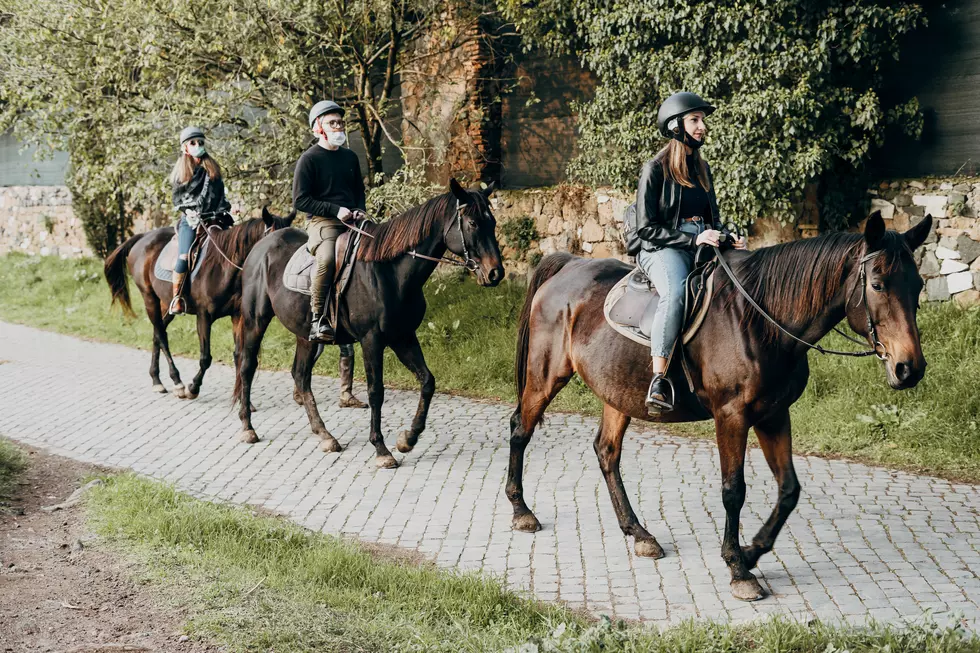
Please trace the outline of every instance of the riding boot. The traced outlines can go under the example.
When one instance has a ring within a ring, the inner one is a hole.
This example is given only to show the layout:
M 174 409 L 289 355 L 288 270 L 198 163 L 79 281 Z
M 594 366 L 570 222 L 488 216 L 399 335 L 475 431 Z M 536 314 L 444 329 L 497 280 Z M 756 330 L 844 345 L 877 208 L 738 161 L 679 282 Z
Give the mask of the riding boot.
M 365 408 L 369 407 L 355 397 L 352 390 L 353 382 L 353 377 L 354 357 L 352 352 L 349 356 L 344 354 L 344 347 L 342 345 L 339 369 L 340 371 L 340 380 L 341 394 L 339 404 L 341 408 Z
M 322 313 L 313 308 L 313 312 L 311 330 L 309 340 L 314 343 L 331 344 L 335 341 L 335 332 L 329 323 L 329 307 L 332 300 L 332 286 L 328 285 L 325 293 L 324 304 L 325 308 Z
M 174 272 L 172 279 L 173 296 L 168 310 L 171 315 L 178 315 L 184 313 L 184 302 L 181 295 L 184 278 L 186 273 L 182 273 Z
M 655 374 L 649 387 L 645 402 L 649 410 L 659 412 L 668 412 L 673 410 L 673 404 L 674 396 L 673 387 L 664 374 Z

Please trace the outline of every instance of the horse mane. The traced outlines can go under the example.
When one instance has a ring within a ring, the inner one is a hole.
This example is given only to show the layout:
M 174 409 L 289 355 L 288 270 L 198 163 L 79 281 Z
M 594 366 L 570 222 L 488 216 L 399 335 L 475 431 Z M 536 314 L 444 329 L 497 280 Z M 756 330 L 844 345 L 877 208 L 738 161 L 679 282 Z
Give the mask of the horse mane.
M 266 227 L 265 222 L 260 218 L 253 218 L 226 229 L 213 229 L 208 232 L 213 243 L 232 261 L 243 261 L 251 249 L 264 234 Z M 221 266 L 228 266 L 227 262 L 220 255 L 216 257 Z
M 844 270 L 848 263 L 854 263 L 867 251 L 863 234 L 834 232 L 811 238 L 794 241 L 756 250 L 732 266 L 737 277 L 751 297 L 784 326 L 809 323 L 817 319 L 840 290 L 845 282 Z M 900 233 L 886 232 L 880 250 L 885 254 L 876 258 L 873 264 L 876 271 L 890 273 L 900 265 L 903 252 L 909 251 Z M 742 315 L 742 330 L 756 322 L 764 327 L 767 338 L 775 338 L 778 334 L 777 328 L 767 321 L 756 310 L 745 310 Z
M 408 252 L 426 240 L 431 236 L 437 220 L 443 217 L 449 212 L 450 207 L 451 193 L 445 193 L 390 219 L 371 230 L 373 238 L 363 238 L 357 255 L 358 259 L 371 262 L 388 261 Z

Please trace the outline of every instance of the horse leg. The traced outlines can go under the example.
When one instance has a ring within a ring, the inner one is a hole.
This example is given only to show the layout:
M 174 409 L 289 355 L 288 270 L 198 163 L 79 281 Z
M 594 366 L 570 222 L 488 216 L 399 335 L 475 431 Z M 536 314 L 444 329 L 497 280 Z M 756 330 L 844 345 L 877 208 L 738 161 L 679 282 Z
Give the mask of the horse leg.
M 239 366 L 240 383 L 239 392 L 240 409 L 239 416 L 242 422 L 241 442 L 254 443 L 260 441 L 250 420 L 252 409 L 250 394 L 252 382 L 258 365 L 258 356 L 262 338 L 272 319 L 261 316 L 253 320 L 245 319 L 242 330 L 242 339 Z
M 310 342 L 304 338 L 297 337 L 297 345 L 293 368 L 293 376 L 296 388 L 301 394 L 301 403 L 305 407 L 312 430 L 322 441 L 321 450 L 325 452 L 340 452 L 342 449 L 338 441 L 329 433 L 322 420 L 317 408 L 311 385 L 311 371 L 315 361 L 317 345 Z
M 729 568 L 732 576 L 731 590 L 734 597 L 741 600 L 752 601 L 763 598 L 764 594 L 758 580 L 750 572 L 739 545 L 739 528 L 740 512 L 744 504 L 745 496 L 744 463 L 747 439 L 747 427 L 742 416 L 738 415 L 729 417 L 716 416 L 716 436 L 719 449 L 722 478 L 722 497 L 726 515 L 726 520 L 722 546 L 722 556 Z
M 594 449 L 597 455 L 621 529 L 626 536 L 633 536 L 635 540 L 634 550 L 637 556 L 659 558 L 664 557 L 664 551 L 657 541 L 639 522 L 632 508 L 624 487 L 620 472 L 620 465 L 623 438 L 630 422 L 630 417 L 605 404 L 603 408 L 602 419 L 594 443 Z
M 160 346 L 158 338 L 156 334 L 156 327 L 154 324 L 154 332 L 152 340 L 151 365 L 149 371 L 153 385 L 152 390 L 157 393 L 164 394 L 168 392 L 166 388 L 163 384 L 159 376 L 159 368 Z M 153 322 L 151 317 L 151 323 Z
M 404 453 L 410 452 L 416 444 L 420 435 L 425 428 L 430 404 L 435 391 L 435 379 L 427 365 L 419 342 L 415 333 L 411 333 L 405 340 L 392 344 L 392 348 L 404 366 L 415 375 L 421 387 L 420 400 L 410 430 L 402 432 L 399 436 L 396 447 L 399 452 Z
M 163 314 L 159 302 L 155 297 L 145 301 L 148 316 L 154 331 L 154 353 L 151 357 L 151 377 L 154 382 L 154 391 L 165 393 L 166 391 L 159 378 L 159 351 L 162 350 L 168 362 L 170 376 L 174 384 L 173 395 L 183 399 L 184 387 L 170 352 L 167 332 L 167 328 L 174 318 L 171 314 Z
M 240 313 L 236 313 L 231 316 L 233 327 L 232 332 L 234 349 L 233 353 L 234 367 L 237 370 L 240 364 L 241 354 L 241 345 L 240 340 L 242 332 L 241 328 L 242 320 L 243 319 Z M 250 409 L 252 412 L 256 412 L 255 404 L 250 404 Z
M 193 379 L 185 396 L 186 399 L 196 399 L 199 395 L 204 375 L 209 368 L 212 361 L 210 343 L 212 320 L 211 316 L 202 311 L 197 314 L 197 328 L 199 339 L 199 370 Z
M 384 398 L 383 371 L 383 360 L 384 344 L 379 333 L 373 332 L 361 341 L 369 395 L 369 402 L 371 411 L 370 442 L 376 447 L 376 467 L 390 469 L 398 467 L 398 463 L 385 445 L 381 428 L 381 415 Z
M 297 346 L 294 355 L 294 359 L 292 367 L 292 375 L 294 379 L 293 401 L 297 404 L 305 407 L 305 403 L 302 382 L 297 378 L 297 373 L 301 366 L 300 363 L 301 353 L 300 340 L 297 336 Z M 310 369 L 312 369 L 312 365 L 309 365 Z
M 510 419 L 511 431 L 508 476 L 505 492 L 512 505 L 514 513 L 511 527 L 516 531 L 535 532 L 541 529 L 541 525 L 524 500 L 522 483 L 525 450 L 537 425 L 549 404 L 570 379 L 572 374 L 570 363 L 567 359 L 563 363 L 559 375 L 548 375 L 540 372 L 543 366 L 528 366 L 528 377 L 517 408 Z
M 792 460 L 792 445 L 789 410 L 787 409 L 762 421 L 754 427 L 766 459 L 778 485 L 778 499 L 769 518 L 753 539 L 751 545 L 742 548 L 747 568 L 753 569 L 762 555 L 771 551 L 779 532 L 798 503 L 801 487 L 796 475 Z

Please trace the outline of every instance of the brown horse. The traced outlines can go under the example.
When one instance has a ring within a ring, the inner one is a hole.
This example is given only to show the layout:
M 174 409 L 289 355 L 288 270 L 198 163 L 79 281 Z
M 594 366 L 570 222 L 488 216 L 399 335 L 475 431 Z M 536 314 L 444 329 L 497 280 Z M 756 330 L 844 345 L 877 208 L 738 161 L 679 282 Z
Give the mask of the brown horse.
M 200 367 L 189 387 L 185 389 L 169 349 L 167 328 L 175 316 L 167 313 L 172 296 L 172 283 L 155 278 L 154 268 L 160 253 L 174 235 L 174 227 L 166 227 L 133 236 L 117 248 L 105 259 L 104 272 L 112 293 L 112 302 L 118 301 L 128 315 L 134 315 L 130 300 L 126 273 L 128 269 L 143 297 L 145 308 L 154 332 L 150 371 L 154 392 L 167 393 L 159 377 L 159 355 L 162 348 L 168 362 L 175 396 L 184 399 L 195 399 L 199 394 L 204 374 L 211 364 L 210 337 L 213 321 L 230 315 L 234 323 L 238 323 L 241 294 L 240 269 L 252 248 L 267 234 L 290 226 L 295 216 L 295 210 L 284 219 L 274 215 L 264 208 L 261 219 L 248 220 L 226 230 L 213 230 L 210 236 L 212 242 L 188 291 L 184 290 L 186 313 L 197 315 L 197 328 L 200 344 Z M 236 342 L 235 353 L 237 360 L 238 346 Z
M 520 319 L 516 368 L 518 406 L 511 419 L 510 459 L 506 493 L 514 508 L 513 529 L 534 533 L 541 526 L 524 501 L 522 479 L 525 448 L 546 407 L 576 373 L 605 404 L 594 446 L 623 533 L 634 537 L 636 555 L 659 558 L 664 552 L 654 537 L 638 522 L 623 486 L 619 468 L 624 434 L 632 418 L 665 422 L 714 420 L 723 483 L 722 499 L 727 516 L 721 552 L 731 572 L 732 595 L 745 601 L 763 598 L 761 587 L 751 571 L 763 554 L 771 551 L 779 531 L 796 505 L 801 490 L 792 463 L 789 407 L 801 396 L 808 379 L 807 348 L 765 323 L 719 268 L 714 273 L 714 296 L 705 321 L 685 351 L 696 393 L 691 393 L 676 364 L 670 369 L 678 396 L 672 413 L 651 415 L 643 399 L 652 374 L 650 350 L 616 333 L 604 320 L 603 303 L 607 293 L 631 268 L 613 259 L 589 260 L 562 253 L 545 257 L 533 275 Z M 895 389 L 914 387 L 927 367 L 921 351 L 916 316 L 921 283 L 912 252 L 925 241 L 932 223 L 930 216 L 904 234 L 886 230 L 879 213 L 868 219 L 864 235 L 836 233 L 753 251 L 729 253 L 725 258 L 750 295 L 787 330 L 810 343 L 817 342 L 845 317 L 852 329 L 869 340 L 883 356 L 888 384 Z M 775 508 L 749 546 L 738 546 L 739 515 L 746 495 L 743 470 L 748 431 L 753 427 L 780 490 Z

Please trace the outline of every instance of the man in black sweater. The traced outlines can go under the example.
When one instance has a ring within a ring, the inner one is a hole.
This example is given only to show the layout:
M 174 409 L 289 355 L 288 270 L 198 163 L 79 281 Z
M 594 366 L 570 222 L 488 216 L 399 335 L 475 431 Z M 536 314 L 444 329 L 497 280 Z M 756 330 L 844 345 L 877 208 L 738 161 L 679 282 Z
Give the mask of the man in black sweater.
M 295 166 L 293 186 L 293 203 L 295 208 L 308 214 L 307 230 L 309 237 L 307 247 L 317 260 L 311 279 L 311 302 L 313 315 L 310 342 L 332 343 L 335 338 L 335 329 L 327 317 L 333 290 L 336 239 L 346 228 L 342 221 L 352 216 L 353 211 L 365 211 L 365 191 L 357 156 L 349 149 L 343 147 L 346 141 L 344 110 L 333 101 L 323 101 L 314 105 L 309 114 L 309 124 L 318 141 L 304 152 Z

